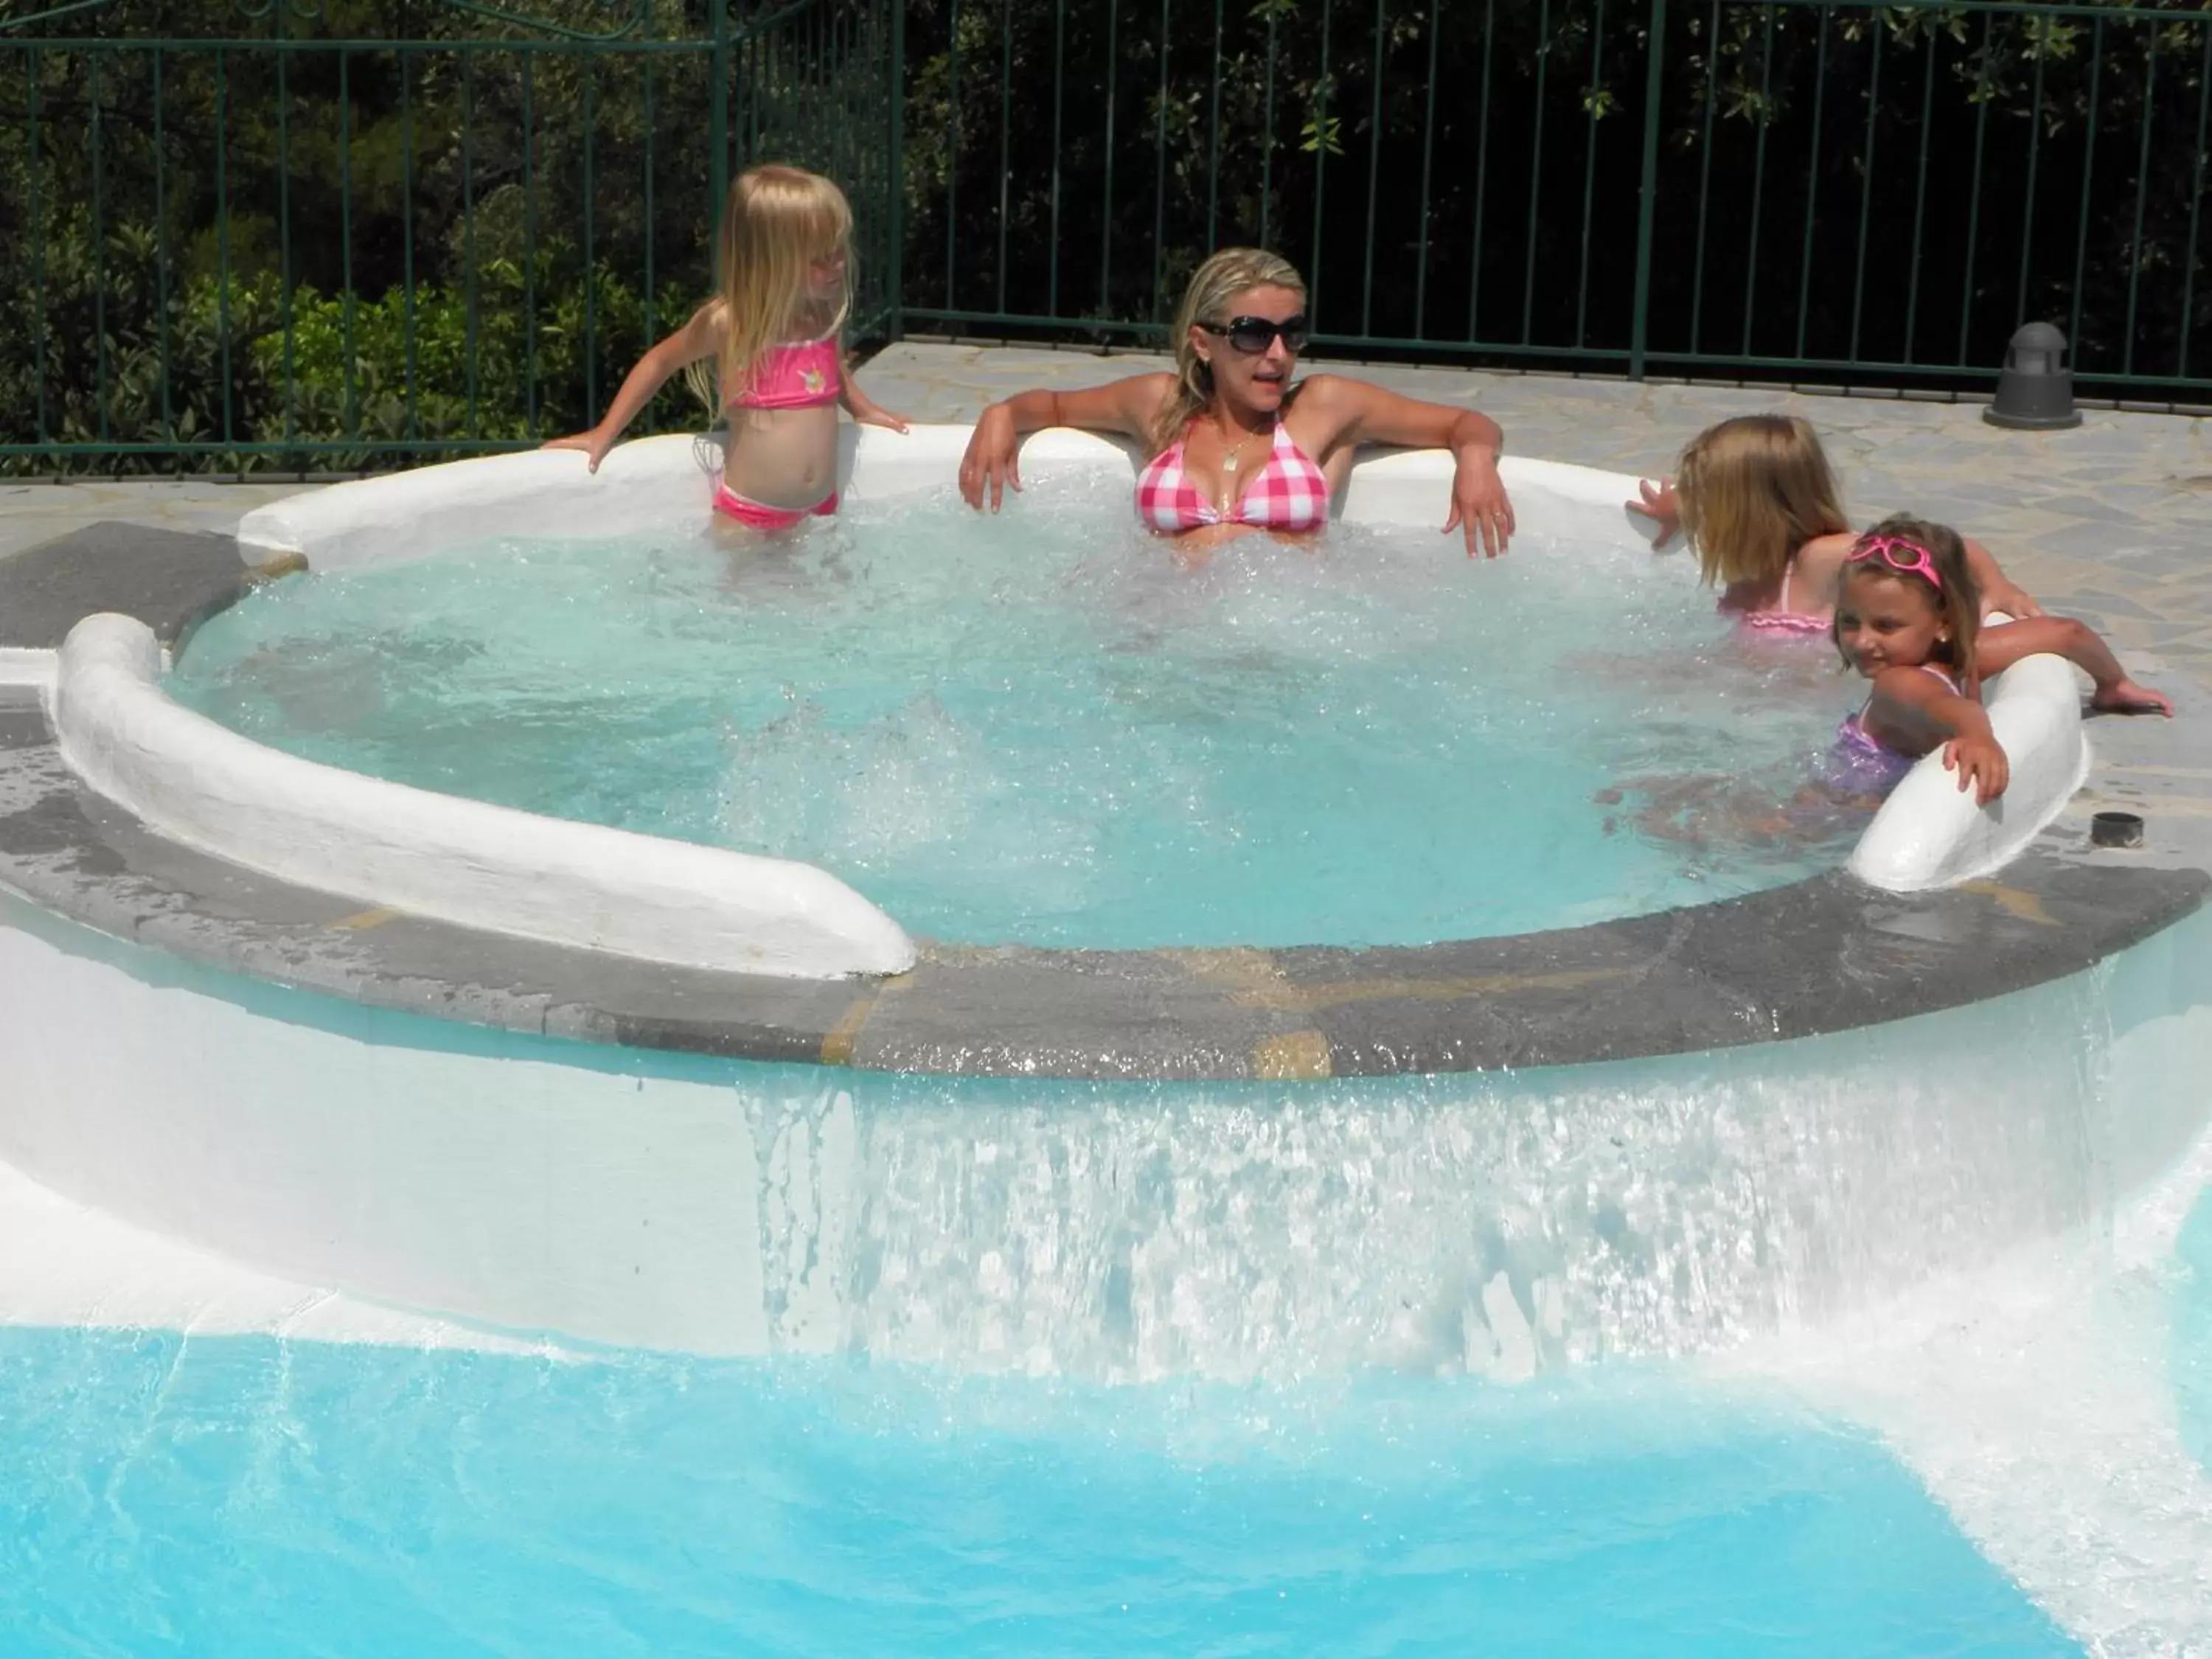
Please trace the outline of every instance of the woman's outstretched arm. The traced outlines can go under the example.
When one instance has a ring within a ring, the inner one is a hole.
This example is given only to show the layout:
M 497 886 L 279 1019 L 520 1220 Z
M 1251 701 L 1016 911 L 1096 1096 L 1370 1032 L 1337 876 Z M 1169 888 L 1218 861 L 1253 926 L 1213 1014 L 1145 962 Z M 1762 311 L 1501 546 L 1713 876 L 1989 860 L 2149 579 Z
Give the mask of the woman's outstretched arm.
M 1020 440 L 1031 432 L 1059 425 L 1143 440 L 1173 385 L 1173 376 L 1154 372 L 1079 391 L 1029 390 L 988 406 L 979 417 L 961 463 L 958 479 L 961 494 L 972 507 L 1000 510 L 1006 486 L 1019 492 L 1018 453 Z
M 1478 549 L 1492 557 L 1504 550 L 1516 526 L 1512 507 L 1496 469 L 1504 434 L 1496 422 L 1480 412 L 1410 398 L 1370 382 L 1343 376 L 1316 374 L 1303 383 L 1298 393 L 1301 405 L 1316 405 L 1328 424 L 1327 447 L 1364 443 L 1450 450 L 1457 460 L 1450 507 L 1443 531 L 1462 530 L 1470 557 Z

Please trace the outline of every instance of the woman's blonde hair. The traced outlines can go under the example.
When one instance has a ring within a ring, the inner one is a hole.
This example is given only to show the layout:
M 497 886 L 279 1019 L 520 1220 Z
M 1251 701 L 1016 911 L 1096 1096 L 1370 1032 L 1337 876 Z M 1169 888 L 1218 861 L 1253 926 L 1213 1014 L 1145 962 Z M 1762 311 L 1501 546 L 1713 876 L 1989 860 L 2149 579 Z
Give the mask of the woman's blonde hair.
M 1190 337 L 1194 324 L 1227 322 L 1229 304 L 1237 294 L 1259 286 L 1276 286 L 1297 291 L 1303 301 L 1307 290 L 1302 276 L 1289 261 L 1261 249 L 1233 247 L 1218 250 L 1201 264 L 1191 278 L 1176 315 L 1172 336 L 1176 362 L 1176 387 L 1154 421 L 1153 449 L 1163 450 L 1176 441 L 1191 421 L 1211 404 L 1214 386 L 1210 366 L 1199 356 Z
M 1886 519 L 1860 536 L 1838 576 L 1838 607 L 1831 628 L 1832 640 L 1848 666 L 1851 661 L 1841 644 L 1842 590 L 1852 579 L 1869 572 L 1929 590 L 1948 632 L 1933 653 L 1935 659 L 1954 669 L 1970 691 L 1979 681 L 1973 665 L 1982 605 L 1961 536 L 1947 526 L 1899 514 Z M 1925 551 L 1938 580 L 1932 583 L 1920 571 L 1900 569 L 1892 556 L 1885 556 L 1885 544 L 1903 544 L 1894 551 L 1909 561 L 1911 550 Z
M 1817 537 L 1848 531 L 1834 478 L 1814 429 L 1801 417 L 1755 414 L 1723 421 L 1701 432 L 1680 453 L 1674 484 L 1682 527 L 1694 549 L 1705 581 L 1722 585 L 1778 577 L 1800 547 Z
M 848 202 L 836 183 L 812 173 L 787 165 L 767 164 L 745 171 L 732 182 L 727 194 L 718 240 L 718 307 L 725 326 L 717 368 L 721 403 L 747 389 L 756 366 L 770 346 L 795 338 L 815 339 L 836 335 L 851 307 L 854 272 L 850 252 L 852 216 Z M 810 299 L 811 266 L 842 251 L 848 255 L 844 286 L 835 303 L 821 304 Z

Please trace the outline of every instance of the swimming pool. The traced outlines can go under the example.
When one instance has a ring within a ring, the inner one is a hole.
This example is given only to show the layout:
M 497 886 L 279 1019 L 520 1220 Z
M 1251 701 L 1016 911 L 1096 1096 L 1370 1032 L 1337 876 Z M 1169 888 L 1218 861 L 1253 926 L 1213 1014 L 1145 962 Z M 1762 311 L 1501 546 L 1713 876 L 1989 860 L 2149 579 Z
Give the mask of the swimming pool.
M 2081 1650 L 1978 1552 L 1904 1467 L 1871 1437 L 1772 1394 L 1632 1376 L 1515 1391 L 1387 1379 L 1259 1392 L 1194 1385 L 1130 1391 L 951 1379 L 933 1372 L 834 1362 L 756 1368 L 631 1358 L 583 1364 L 222 1338 L 0 1331 L 0 1420 L 35 1420 L 37 1433 L 0 1436 L 0 1613 L 21 1652 L 532 1656 L 1085 1654 L 1515 1652 L 1874 1656 L 1947 1651 L 2064 1656 Z
M 232 1283 L 140 1331 L 82 1326 L 0 1331 L 0 1613 L 27 1653 L 605 1654 L 1462 1650 L 1470 1633 L 1507 1651 L 2186 1654 L 2207 1638 L 2212 1510 L 2212 1158 L 2195 1076 L 2212 929 L 2201 916 L 2073 984 L 1729 1066 L 1714 1059 L 1463 1085 L 1220 1090 L 888 1080 L 842 1097 L 809 1096 L 800 1077 L 725 1070 L 758 1173 L 696 1181 L 699 1215 L 684 1213 L 684 1153 L 636 1174 L 650 1206 L 623 1215 L 595 1191 L 592 1248 L 648 1303 L 669 1289 L 627 1229 L 684 1234 L 690 1285 L 757 1298 L 763 1354 L 727 1359 L 443 1334 L 347 1342 L 290 1334 L 324 1297 L 295 1291 L 272 1326 L 239 1325 Z M 479 1191 L 483 1253 L 526 1205 L 681 1131 L 661 1085 L 637 1091 L 629 1138 L 540 1141 L 527 1179 Z M 458 1095 L 421 1101 L 419 1158 L 444 1161 L 428 1126 L 468 1112 Z M 758 1258 L 749 1273 L 703 1270 L 733 1243 Z M 701 1225 L 714 1205 L 749 1212 L 728 1237 Z

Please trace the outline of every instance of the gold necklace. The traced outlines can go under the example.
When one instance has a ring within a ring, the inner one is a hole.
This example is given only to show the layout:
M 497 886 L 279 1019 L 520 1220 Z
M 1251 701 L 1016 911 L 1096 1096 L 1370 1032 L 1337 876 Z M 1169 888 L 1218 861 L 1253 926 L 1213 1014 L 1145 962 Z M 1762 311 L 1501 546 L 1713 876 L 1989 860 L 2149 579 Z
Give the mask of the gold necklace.
M 1237 497 L 1235 477 L 1242 451 L 1259 434 L 1256 431 L 1247 433 L 1232 449 L 1224 446 L 1221 465 L 1222 483 L 1215 503 L 1216 512 L 1225 514 L 1230 512 Z

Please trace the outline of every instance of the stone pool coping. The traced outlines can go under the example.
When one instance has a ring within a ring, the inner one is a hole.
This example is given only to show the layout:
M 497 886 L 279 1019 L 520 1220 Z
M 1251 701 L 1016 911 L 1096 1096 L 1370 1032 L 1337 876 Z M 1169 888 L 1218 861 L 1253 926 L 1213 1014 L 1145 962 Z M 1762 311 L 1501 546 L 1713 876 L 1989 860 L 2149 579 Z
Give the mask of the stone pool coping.
M 924 945 L 914 970 L 883 980 L 808 981 L 659 964 L 433 921 L 264 876 L 168 841 L 82 786 L 60 757 L 38 686 L 0 686 L 0 882 L 61 916 L 205 965 L 380 1006 L 594 1043 L 878 1070 L 1035 1077 L 1282 1079 L 1564 1065 L 1738 1046 L 1849 1029 L 1984 1000 L 2080 971 L 2196 910 L 2212 887 L 2197 836 L 2158 839 L 2148 854 L 2083 854 L 2065 820 L 1996 879 L 1913 896 L 1878 893 L 1838 872 L 1736 899 L 1575 928 L 1416 947 L 1089 951 Z M 137 613 L 173 646 L 249 585 L 231 538 L 99 525 L 0 565 L 0 649 L 40 649 L 74 606 Z M 68 588 L 59 602 L 26 603 L 67 565 Z

